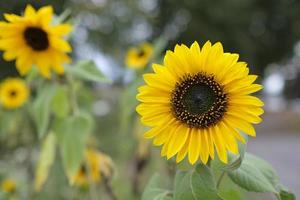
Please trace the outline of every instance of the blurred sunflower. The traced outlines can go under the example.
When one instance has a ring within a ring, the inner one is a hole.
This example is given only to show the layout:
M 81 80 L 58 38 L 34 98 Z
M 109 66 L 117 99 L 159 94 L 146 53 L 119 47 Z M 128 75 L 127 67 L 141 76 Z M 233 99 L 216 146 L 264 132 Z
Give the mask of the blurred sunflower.
M 25 83 L 22 79 L 14 78 L 7 78 L 0 86 L 0 104 L 4 107 L 8 109 L 13 109 L 21 107 L 27 101 L 29 94 L 29 89 Z
M 135 69 L 140 69 L 145 67 L 149 62 L 152 56 L 153 52 L 153 48 L 151 44 L 147 43 L 144 43 L 140 45 L 139 46 L 130 48 L 127 53 L 125 61 L 126 65 L 130 68 Z
M 7 193 L 14 193 L 16 190 L 16 186 L 17 188 L 16 182 L 12 179 L 6 179 L 2 181 L 1 186 L 2 191 L 3 191 Z
M 92 149 L 88 149 L 85 153 L 85 159 L 76 175 L 73 177 L 73 181 L 75 185 L 81 186 L 85 186 L 89 185 L 90 182 L 97 183 L 101 181 L 102 175 L 106 177 L 111 176 L 112 164 L 112 162 L 110 158 L 102 153 L 98 151 Z
M 210 42 L 206 42 L 201 51 L 197 42 L 194 42 L 189 49 L 186 45 L 176 45 L 174 52 L 168 50 L 164 59 L 164 65 L 153 64 L 154 73 L 145 74 L 144 79 L 147 85 L 139 87 L 139 93 L 136 98 L 142 102 L 137 108 L 137 112 L 142 116 L 141 121 L 146 125 L 152 128 L 144 134 L 146 138 L 154 138 L 154 145 L 163 145 L 161 154 L 169 159 L 177 154 L 176 162 L 180 162 L 187 156 L 190 163 L 195 164 L 199 159 L 206 164 L 210 158 L 214 160 L 215 154 L 215 148 L 220 160 L 227 164 L 228 161 L 227 152 L 238 153 L 237 139 L 245 144 L 245 139 L 240 135 L 239 130 L 251 136 L 256 135 L 253 125 L 261 122 L 260 115 L 264 112 L 262 108 L 263 102 L 258 98 L 251 96 L 251 94 L 262 89 L 261 85 L 252 83 L 258 78 L 254 75 L 249 75 L 249 70 L 246 63 L 238 61 L 239 54 L 224 53 L 223 48 L 221 43 L 217 43 L 212 46 Z
M 33 65 L 36 65 L 41 75 L 47 78 L 51 77 L 50 69 L 53 69 L 56 73 L 61 74 L 65 73 L 62 64 L 70 62 L 70 58 L 66 54 L 72 51 L 70 44 L 63 38 L 71 31 L 72 27 L 67 24 L 61 24 L 53 25 L 51 24 L 53 16 L 53 8 L 50 6 L 43 7 L 37 11 L 30 5 L 28 5 L 25 10 L 24 16 L 20 16 L 13 14 L 5 14 L 4 16 L 7 22 L 3 21 L 0 22 L 0 50 L 4 50 L 3 58 L 7 61 L 11 61 L 16 59 L 16 65 L 17 69 L 21 75 L 25 75 L 29 72 Z

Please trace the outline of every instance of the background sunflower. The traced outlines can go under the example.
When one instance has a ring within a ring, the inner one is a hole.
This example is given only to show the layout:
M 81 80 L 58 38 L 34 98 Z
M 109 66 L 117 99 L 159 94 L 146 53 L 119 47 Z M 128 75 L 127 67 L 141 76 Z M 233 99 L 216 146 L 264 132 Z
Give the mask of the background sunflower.
M 65 54 L 71 52 L 71 47 L 67 41 L 62 38 L 71 32 L 71 26 L 66 24 L 52 24 L 53 16 L 53 8 L 50 6 L 44 7 L 36 11 L 31 5 L 27 5 L 23 16 L 18 16 L 14 14 L 4 14 L 6 21 L 0 22 L 0 26 L 1 30 L 0 35 L 0 49 L 4 51 L 3 58 L 7 61 L 16 60 L 16 65 L 17 69 L 21 75 L 25 75 L 29 73 L 30 69 L 35 65 L 43 76 L 49 78 L 51 77 L 50 71 L 52 70 L 61 75 L 64 71 L 63 64 L 70 62 L 70 58 Z
M 7 109 L 13 109 L 18 108 L 25 104 L 28 99 L 29 95 L 29 89 L 25 82 L 21 79 L 15 78 L 9 78 L 0 83 L 0 105 Z
M 147 43 L 143 43 L 136 47 L 131 47 L 128 51 L 126 55 L 125 62 L 126 64 L 129 68 L 138 69 L 144 68 L 149 63 L 153 53 L 153 48 L 151 44 Z

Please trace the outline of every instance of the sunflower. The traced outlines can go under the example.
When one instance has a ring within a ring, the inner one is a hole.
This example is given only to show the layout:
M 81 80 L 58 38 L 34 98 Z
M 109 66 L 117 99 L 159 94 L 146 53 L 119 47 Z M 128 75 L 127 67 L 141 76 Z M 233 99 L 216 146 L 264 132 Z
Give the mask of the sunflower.
M 3 21 L 0 22 L 0 50 L 4 50 L 3 58 L 7 61 L 16 60 L 16 65 L 17 69 L 21 75 L 25 75 L 29 72 L 33 65 L 36 65 L 39 70 L 40 74 L 47 78 L 51 77 L 50 69 L 53 69 L 56 73 L 61 74 L 65 73 L 62 64 L 70 62 L 70 58 L 65 54 L 71 52 L 71 48 L 68 42 L 63 39 L 71 31 L 72 27 L 67 24 L 57 24 L 55 25 L 51 24 L 53 16 L 53 8 L 50 6 L 46 6 L 36 11 L 32 6 L 28 5 L 25 10 L 24 16 L 20 16 L 13 14 L 5 14 L 4 16 L 7 22 Z
M 128 50 L 125 61 L 126 65 L 130 68 L 135 69 L 140 69 L 145 67 L 149 62 L 152 56 L 153 50 L 153 48 L 151 44 L 147 43 L 143 43 L 137 47 L 133 47 Z
M 111 176 L 112 164 L 112 162 L 110 158 L 104 154 L 100 152 L 93 149 L 87 149 L 85 153 L 85 159 L 77 173 L 73 178 L 73 182 L 77 185 L 80 186 L 85 186 L 89 184 L 90 182 L 97 183 L 101 181 L 102 176 L 106 177 Z
M 4 107 L 8 109 L 13 109 L 21 107 L 27 101 L 29 94 L 29 90 L 27 86 L 23 80 L 22 79 L 14 78 L 7 78 L 0 86 L 0 104 Z
M 1 186 L 2 191 L 3 191 L 7 193 L 14 193 L 16 190 L 16 186 L 17 188 L 16 182 L 12 179 L 6 179 L 2 181 Z
M 163 145 L 161 155 L 170 158 L 176 155 L 176 161 L 179 162 L 188 157 L 189 163 L 193 164 L 200 160 L 205 164 L 211 159 L 215 159 L 215 148 L 220 160 L 225 163 L 229 163 L 227 153 L 238 154 L 237 140 L 246 143 L 240 132 L 241 131 L 251 136 L 257 135 L 253 125 L 262 122 L 260 115 L 264 112 L 262 108 L 263 102 L 250 94 L 262 90 L 262 86 L 258 84 L 253 84 L 258 77 L 254 75 L 249 75 L 249 70 L 246 63 L 238 61 L 239 54 L 224 53 L 221 42 L 213 45 L 208 41 L 204 45 L 201 50 L 197 42 L 193 43 L 190 48 L 184 45 L 176 45 L 174 52 L 168 50 L 165 56 L 163 65 L 153 64 L 154 73 L 145 74 L 144 78 L 146 85 L 140 87 L 137 99 L 141 102 L 136 111 L 141 115 L 141 120 L 144 125 L 152 128 L 144 134 L 146 138 L 154 138 L 153 143 L 158 146 Z

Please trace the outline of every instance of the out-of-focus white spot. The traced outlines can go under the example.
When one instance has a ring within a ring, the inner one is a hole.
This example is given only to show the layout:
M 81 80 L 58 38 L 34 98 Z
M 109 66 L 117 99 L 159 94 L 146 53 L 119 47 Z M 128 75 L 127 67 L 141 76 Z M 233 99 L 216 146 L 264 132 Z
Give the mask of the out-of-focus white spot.
M 107 4 L 107 0 L 91 0 L 94 4 L 95 5 L 99 7 L 103 7 Z
M 138 1 L 139 8 L 144 11 L 146 12 L 150 12 L 156 9 L 158 5 L 158 4 L 157 0 L 142 0 Z
M 266 94 L 276 96 L 280 95 L 282 93 L 284 86 L 284 77 L 280 73 L 276 72 L 271 74 L 267 77 L 266 77 L 263 83 L 264 87 L 264 92 L 265 90 Z
M 99 100 L 95 102 L 93 106 L 93 109 L 96 116 L 100 116 L 101 117 L 106 115 L 110 112 L 111 108 L 108 102 L 103 100 Z

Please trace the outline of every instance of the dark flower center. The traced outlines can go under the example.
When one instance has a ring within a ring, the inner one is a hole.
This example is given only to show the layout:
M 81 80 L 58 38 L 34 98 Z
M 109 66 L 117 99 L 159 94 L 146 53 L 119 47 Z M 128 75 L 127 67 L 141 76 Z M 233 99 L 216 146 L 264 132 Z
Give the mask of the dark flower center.
M 227 96 L 224 92 L 222 87 L 217 83 L 212 75 L 208 75 L 204 73 L 197 73 L 199 74 L 191 75 L 189 74 L 185 76 L 177 83 L 175 88 L 172 93 L 171 102 L 173 113 L 177 119 L 185 123 L 191 127 L 206 128 L 217 123 L 223 116 L 226 111 L 227 105 Z
M 15 98 L 17 95 L 17 91 L 15 90 L 11 90 L 10 92 L 9 90 L 9 95 L 11 98 Z
M 86 174 L 87 173 L 87 169 L 85 165 L 83 163 L 80 168 L 80 172 L 83 174 Z
M 143 57 L 146 53 L 143 49 L 139 49 L 138 52 L 137 56 L 139 57 Z
M 33 50 L 37 51 L 41 51 L 46 50 L 49 46 L 49 42 L 47 34 L 43 29 L 35 27 L 28 27 L 24 32 L 24 37 L 26 42 Z

